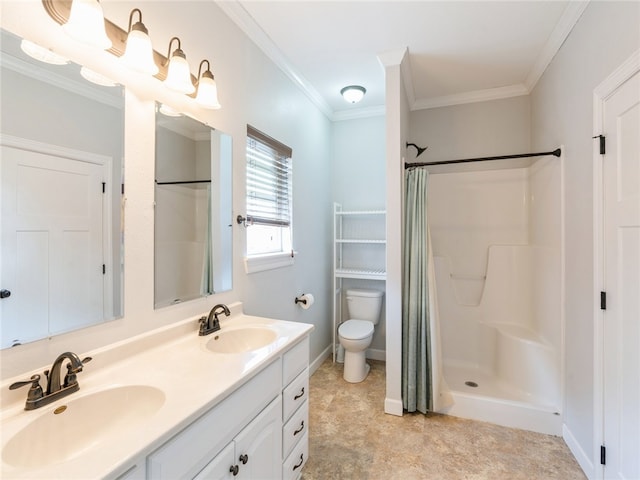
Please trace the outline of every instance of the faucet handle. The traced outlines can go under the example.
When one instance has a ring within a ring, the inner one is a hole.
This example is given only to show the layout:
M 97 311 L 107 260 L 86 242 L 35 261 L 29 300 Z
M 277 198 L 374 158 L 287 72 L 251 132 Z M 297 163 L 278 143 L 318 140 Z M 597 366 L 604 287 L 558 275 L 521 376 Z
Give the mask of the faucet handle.
M 92 357 L 87 357 L 82 359 L 79 366 L 74 369 L 70 361 L 66 366 L 67 370 L 67 373 L 64 378 L 63 387 L 67 387 L 72 384 L 77 383 L 77 379 L 76 374 L 81 371 L 84 364 L 92 360 Z
M 14 390 L 30 384 L 31 386 L 28 392 L 27 399 L 27 404 L 43 397 L 43 391 L 41 386 L 39 382 L 41 377 L 39 374 L 34 374 L 29 380 L 16 382 L 10 385 L 9 389 Z
M 32 388 L 38 386 L 39 386 L 39 381 L 41 377 L 39 374 L 35 374 L 28 380 L 23 381 L 19 381 L 12 384 L 9 387 L 10 390 L 14 390 L 18 388 L 20 388 L 29 384 L 31 384 Z

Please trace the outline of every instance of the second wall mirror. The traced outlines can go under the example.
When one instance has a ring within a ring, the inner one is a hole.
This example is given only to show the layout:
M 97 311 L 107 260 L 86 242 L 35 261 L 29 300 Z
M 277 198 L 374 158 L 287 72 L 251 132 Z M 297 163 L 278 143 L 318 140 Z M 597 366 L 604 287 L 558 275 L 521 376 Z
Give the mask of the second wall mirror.
M 232 140 L 230 136 L 186 116 L 167 116 L 157 107 L 156 119 L 155 232 L 155 244 L 154 305 L 158 308 L 229 290 L 232 286 Z

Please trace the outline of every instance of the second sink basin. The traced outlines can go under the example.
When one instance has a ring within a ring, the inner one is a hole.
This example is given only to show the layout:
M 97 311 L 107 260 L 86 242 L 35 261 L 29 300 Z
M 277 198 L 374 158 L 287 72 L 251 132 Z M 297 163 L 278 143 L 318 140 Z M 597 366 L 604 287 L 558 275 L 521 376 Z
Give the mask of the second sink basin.
M 157 388 L 143 385 L 129 385 L 111 388 L 75 398 L 71 396 L 56 402 L 53 407 L 42 407 L 47 411 L 34 419 L 9 440 L 2 451 L 2 459 L 5 463 L 18 467 L 42 467 L 75 458 L 105 439 L 111 434 L 121 435 L 131 430 L 156 413 L 165 402 L 165 394 Z M 38 415 L 38 409 L 29 414 Z
M 221 330 L 211 335 L 212 338 L 206 343 L 206 348 L 211 351 L 217 353 L 233 354 L 242 353 L 259 349 L 276 341 L 277 337 L 277 333 L 270 328 L 257 326 L 246 327 L 229 330 Z

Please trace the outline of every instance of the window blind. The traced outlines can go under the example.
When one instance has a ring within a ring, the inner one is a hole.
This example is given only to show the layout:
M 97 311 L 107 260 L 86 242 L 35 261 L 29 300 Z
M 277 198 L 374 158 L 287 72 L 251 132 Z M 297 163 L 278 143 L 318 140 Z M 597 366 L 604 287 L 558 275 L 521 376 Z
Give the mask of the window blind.
M 247 220 L 252 224 L 288 227 L 291 222 L 291 202 L 292 168 L 291 161 L 292 149 L 250 126 L 247 126 L 247 164 L 246 187 L 247 191 L 246 206 Z

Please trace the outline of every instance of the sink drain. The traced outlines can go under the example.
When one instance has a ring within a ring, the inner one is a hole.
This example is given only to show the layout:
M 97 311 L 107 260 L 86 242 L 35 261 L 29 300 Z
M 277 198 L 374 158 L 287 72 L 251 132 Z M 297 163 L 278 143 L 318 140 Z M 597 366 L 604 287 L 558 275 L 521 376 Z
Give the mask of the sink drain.
M 465 384 L 467 386 L 475 388 L 479 386 L 478 385 L 476 382 L 470 381 L 466 381 Z

